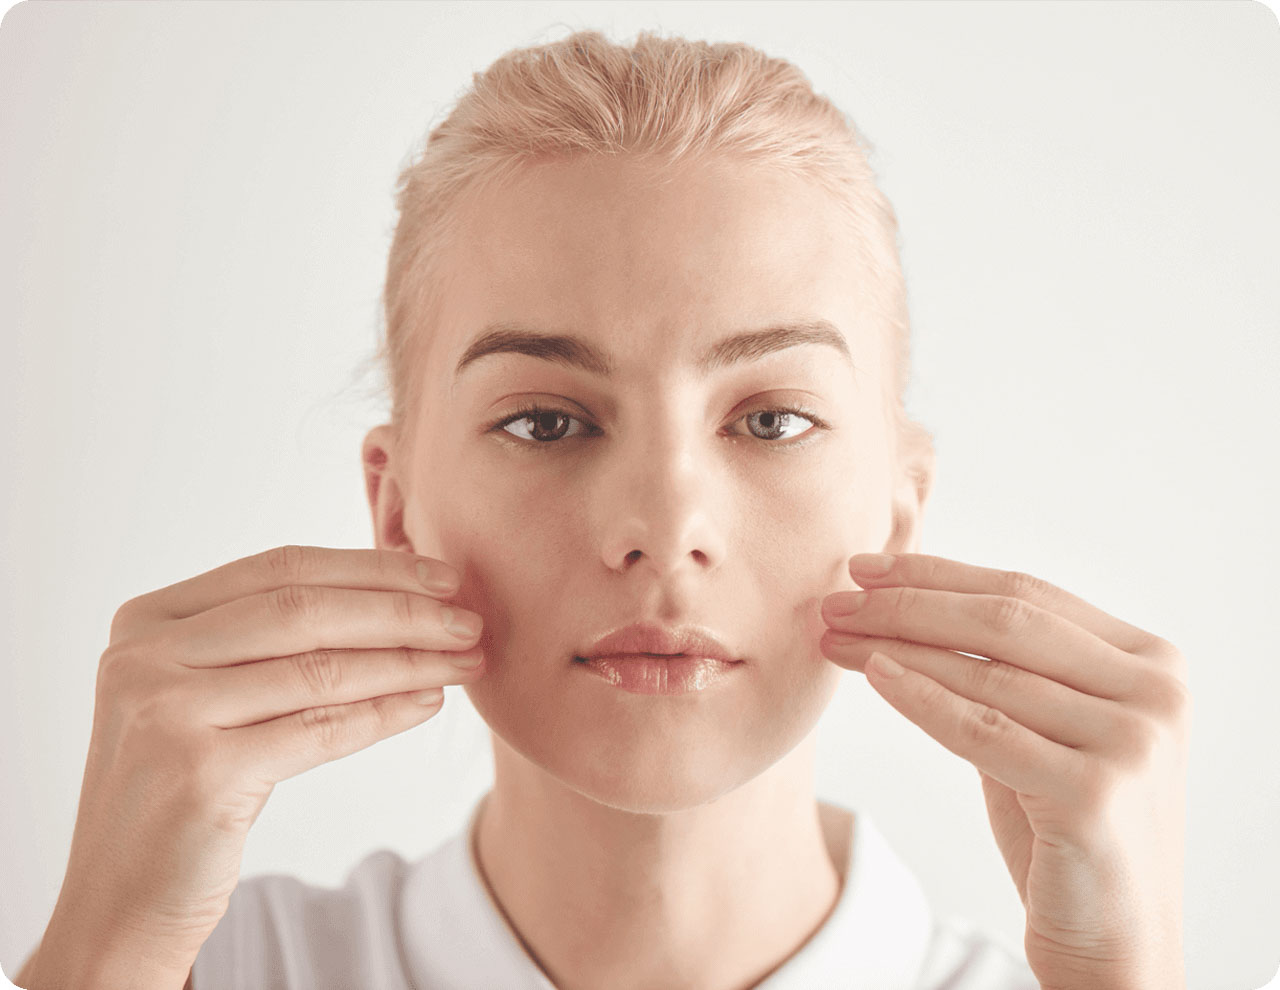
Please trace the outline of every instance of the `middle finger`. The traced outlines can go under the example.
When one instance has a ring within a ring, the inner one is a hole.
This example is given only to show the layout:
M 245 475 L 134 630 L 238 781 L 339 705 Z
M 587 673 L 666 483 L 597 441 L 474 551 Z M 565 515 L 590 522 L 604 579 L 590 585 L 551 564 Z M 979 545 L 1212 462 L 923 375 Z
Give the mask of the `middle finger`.
M 1142 673 L 1132 657 L 1074 623 L 1026 601 L 999 595 L 963 593 L 902 586 L 856 592 L 836 592 L 823 601 L 822 613 L 829 626 L 836 631 L 916 642 L 945 649 L 1002 660 L 1086 694 L 1118 700 L 1132 693 Z M 845 612 L 845 605 L 857 607 Z
M 209 724 L 222 728 L 237 728 L 315 707 L 350 703 L 387 695 L 473 682 L 485 673 L 484 654 L 479 644 L 462 652 L 425 651 L 402 648 L 363 650 L 346 649 L 322 650 L 230 666 L 188 671 L 183 682 L 199 699 L 199 709 Z M 471 667 L 459 667 L 459 661 L 480 661 Z
M 269 592 L 246 596 L 186 618 L 168 621 L 159 632 L 161 650 L 189 666 L 209 667 L 310 652 L 319 649 L 387 648 L 406 647 L 423 650 L 465 649 L 478 639 L 480 617 L 459 607 L 445 604 L 429 595 L 403 591 L 363 590 L 292 584 Z M 477 632 L 465 637 L 451 631 L 445 623 L 459 619 L 472 619 Z
M 887 654 L 907 668 L 927 676 L 955 694 L 1000 711 L 1019 724 L 1055 742 L 1078 749 L 1087 747 L 1092 742 L 1116 738 L 1125 723 L 1119 702 L 1083 694 L 1061 683 L 998 660 L 986 660 L 916 643 L 851 634 L 828 630 L 821 639 L 822 652 L 840 666 L 865 673 L 865 663 L 873 651 Z

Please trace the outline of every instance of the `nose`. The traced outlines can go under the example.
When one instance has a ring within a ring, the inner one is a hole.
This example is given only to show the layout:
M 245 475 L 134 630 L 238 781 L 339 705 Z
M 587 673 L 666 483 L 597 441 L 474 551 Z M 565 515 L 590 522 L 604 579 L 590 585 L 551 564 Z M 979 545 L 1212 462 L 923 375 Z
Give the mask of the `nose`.
M 651 568 L 661 579 L 670 579 L 684 570 L 709 570 L 719 565 L 725 554 L 723 530 L 725 499 L 719 495 L 722 465 L 717 460 L 714 444 L 698 431 L 690 428 L 687 413 L 681 423 L 678 414 L 659 423 L 656 415 L 650 417 L 648 430 L 633 431 L 616 446 L 613 462 L 601 480 L 596 504 L 602 520 L 602 558 L 608 567 L 623 574 L 637 568 Z

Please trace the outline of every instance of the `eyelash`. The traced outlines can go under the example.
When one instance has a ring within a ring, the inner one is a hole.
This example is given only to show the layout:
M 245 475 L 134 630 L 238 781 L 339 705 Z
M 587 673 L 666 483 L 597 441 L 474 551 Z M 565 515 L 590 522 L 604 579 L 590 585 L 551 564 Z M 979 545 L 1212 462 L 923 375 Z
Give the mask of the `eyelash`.
M 548 413 L 555 413 L 583 423 L 587 426 L 587 436 L 599 434 L 599 430 L 580 417 L 572 416 L 567 409 L 530 402 L 522 404 L 512 413 L 489 425 L 488 431 L 504 433 L 504 438 L 522 447 L 550 447 L 562 444 L 565 439 L 579 439 L 583 437 L 566 438 L 550 441 L 527 440 L 506 433 L 504 427 L 514 422 Z M 829 430 L 830 426 L 810 410 L 797 406 L 776 406 L 751 410 L 740 419 L 755 413 L 768 412 L 796 415 L 812 422 L 815 428 L 798 437 L 787 440 L 768 440 L 746 434 L 747 439 L 755 439 L 767 446 L 782 449 L 793 449 L 804 446 L 816 439 L 819 431 Z

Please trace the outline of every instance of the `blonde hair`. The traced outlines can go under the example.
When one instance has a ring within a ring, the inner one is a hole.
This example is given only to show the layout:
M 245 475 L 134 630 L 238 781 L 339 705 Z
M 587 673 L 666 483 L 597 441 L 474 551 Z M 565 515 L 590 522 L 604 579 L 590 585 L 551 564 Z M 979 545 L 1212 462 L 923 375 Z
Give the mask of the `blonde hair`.
M 386 330 L 374 360 L 384 365 L 392 396 L 391 426 L 398 445 L 410 450 L 422 384 L 419 359 L 443 295 L 439 264 L 453 235 L 463 198 L 530 165 L 579 156 L 630 155 L 653 161 L 660 175 L 683 163 L 717 158 L 759 164 L 820 183 L 847 217 L 860 268 L 849 275 L 856 285 L 865 281 L 869 322 L 886 327 L 886 411 L 895 452 L 910 475 L 919 481 L 916 452 L 932 455 L 932 434 L 906 415 L 903 399 L 909 376 L 909 325 L 895 211 L 877 186 L 868 158 L 870 147 L 849 117 L 814 90 L 797 66 L 742 43 L 708 43 L 642 31 L 631 46 L 616 44 L 597 31 L 579 31 L 555 43 L 508 51 L 481 73 L 400 174 L 396 192 L 398 219 L 390 252 L 382 301 Z

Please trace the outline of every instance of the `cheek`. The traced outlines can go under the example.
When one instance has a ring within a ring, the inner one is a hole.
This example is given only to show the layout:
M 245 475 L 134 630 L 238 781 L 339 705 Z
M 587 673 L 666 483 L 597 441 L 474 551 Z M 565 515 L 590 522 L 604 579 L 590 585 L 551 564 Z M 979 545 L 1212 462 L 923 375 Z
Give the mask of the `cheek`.
M 471 530 L 472 535 L 455 539 L 450 546 L 455 555 L 450 559 L 463 573 L 460 588 L 450 601 L 480 616 L 483 624 L 478 644 L 485 656 L 486 672 L 474 684 L 481 697 L 490 698 L 528 691 L 528 685 L 520 686 L 521 677 L 537 679 L 568 663 L 570 655 L 566 646 L 566 624 L 573 621 L 556 589 L 568 588 L 565 578 L 574 569 L 581 570 L 581 562 L 549 560 L 547 553 L 510 539 L 493 537 L 496 530 L 484 527 Z
M 820 490 L 800 491 L 775 505 L 771 514 L 758 510 L 738 552 L 749 557 L 757 585 L 755 592 L 759 601 L 791 603 L 790 627 L 819 636 L 825 626 L 820 617 L 821 599 L 837 590 L 859 590 L 847 571 L 848 559 L 858 553 L 879 549 L 887 513 L 879 503 L 879 494 L 869 485 L 835 488 L 825 484 Z
M 531 484 L 528 476 L 511 468 L 503 475 L 492 462 L 493 452 L 481 451 L 474 456 L 440 460 L 438 473 L 449 480 L 443 484 L 437 476 L 434 500 L 424 504 L 425 521 L 436 535 L 445 559 L 463 573 L 463 594 L 472 594 L 474 602 L 518 602 L 539 586 L 536 575 L 546 574 L 561 540 L 558 535 L 572 523 L 561 518 L 565 512 L 553 489 L 541 494 Z
M 488 671 L 477 683 L 481 696 L 504 692 L 510 684 L 506 654 L 519 653 L 555 659 L 564 649 L 564 600 L 557 595 L 585 565 L 581 525 L 564 508 L 563 487 L 551 484 L 547 475 L 510 458 L 494 463 L 495 452 L 480 451 L 467 458 L 447 450 L 439 452 L 431 497 L 423 499 L 419 509 L 421 530 L 432 535 L 438 552 L 426 551 L 457 568 L 463 577 L 460 588 L 450 601 L 480 616 L 484 622 L 479 644 L 485 654 Z
M 782 525 L 751 547 L 754 589 L 748 597 L 759 603 L 764 619 L 757 631 L 777 656 L 790 658 L 786 674 L 807 677 L 837 676 L 839 670 L 821 650 L 821 639 L 829 628 L 822 614 L 822 603 L 832 593 L 862 590 L 849 574 L 848 561 L 854 554 L 882 549 L 887 515 L 861 497 L 859 491 L 844 491 L 839 502 L 836 494 L 828 491 L 793 502 L 794 508 Z
M 540 461 L 537 456 L 489 449 L 486 443 L 473 456 L 462 460 L 452 482 L 450 524 L 460 542 L 465 540 L 475 555 L 502 561 L 502 572 L 511 572 L 513 584 L 517 575 L 556 574 L 569 565 L 581 569 L 584 538 L 582 494 L 584 482 Z

